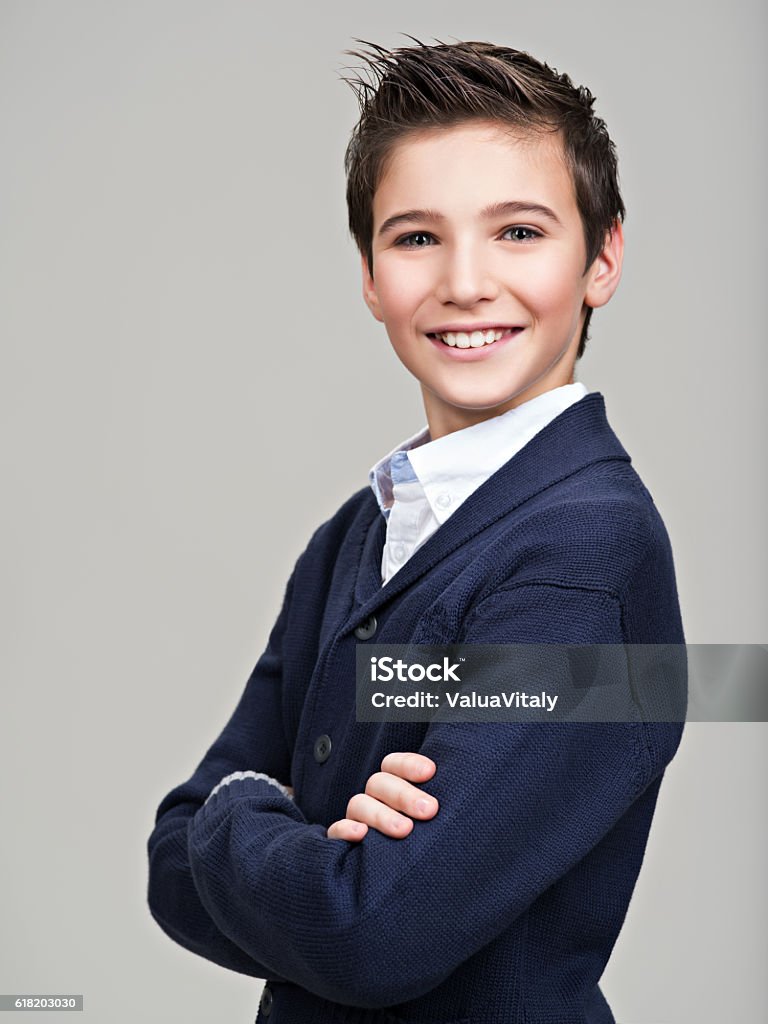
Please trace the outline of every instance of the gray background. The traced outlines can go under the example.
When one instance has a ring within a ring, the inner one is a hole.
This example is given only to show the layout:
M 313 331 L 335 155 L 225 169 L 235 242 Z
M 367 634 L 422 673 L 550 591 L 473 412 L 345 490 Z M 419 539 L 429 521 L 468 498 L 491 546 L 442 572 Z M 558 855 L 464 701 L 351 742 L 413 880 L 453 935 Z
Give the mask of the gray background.
M 765 6 L 756 2 L 537 3 L 459 2 L 293 4 L 0 0 L 0 234 L 2 623 L 0 991 L 81 992 L 93 1021 L 248 1021 L 254 1017 L 261 983 L 216 967 L 176 946 L 153 924 L 145 907 L 145 844 L 161 796 L 190 773 L 230 714 L 274 620 L 288 573 L 314 528 L 367 479 L 369 465 L 424 422 L 419 394 L 361 299 L 357 252 L 347 234 L 342 154 L 358 108 L 339 75 L 355 36 L 388 45 L 408 45 L 406 37 L 487 39 L 529 50 L 592 89 L 617 145 L 627 214 L 624 280 L 609 307 L 595 313 L 589 350 L 577 377 L 606 396 L 609 417 L 662 511 L 673 542 L 687 637 L 690 643 L 752 643 L 766 640 L 765 309 Z M 621 937 L 602 983 L 623 1024 L 755 1022 L 766 1015 L 766 726 L 694 724 L 666 776 L 645 862 Z

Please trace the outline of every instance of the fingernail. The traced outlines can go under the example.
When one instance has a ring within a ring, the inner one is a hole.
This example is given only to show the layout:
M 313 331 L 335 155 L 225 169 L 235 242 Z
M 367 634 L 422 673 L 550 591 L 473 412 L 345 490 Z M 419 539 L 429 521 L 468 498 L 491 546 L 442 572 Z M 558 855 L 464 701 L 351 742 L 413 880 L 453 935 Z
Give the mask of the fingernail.
M 422 813 L 426 813 L 428 811 L 432 808 L 432 802 L 426 799 L 419 799 L 416 803 L 416 810 Z

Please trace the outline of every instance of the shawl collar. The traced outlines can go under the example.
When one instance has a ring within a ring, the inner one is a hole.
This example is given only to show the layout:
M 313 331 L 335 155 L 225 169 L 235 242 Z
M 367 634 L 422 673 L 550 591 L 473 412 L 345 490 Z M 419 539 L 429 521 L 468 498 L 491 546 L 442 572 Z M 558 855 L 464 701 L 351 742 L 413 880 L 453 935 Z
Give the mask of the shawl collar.
M 368 489 L 361 518 L 366 532 L 355 588 L 355 607 L 346 628 L 356 628 L 387 601 L 402 591 L 468 540 L 539 492 L 591 464 L 607 460 L 632 461 L 607 421 L 603 394 L 592 392 L 564 410 L 474 491 L 451 516 L 411 557 L 386 585 L 381 584 L 381 560 L 386 534 L 386 523 L 372 490 Z

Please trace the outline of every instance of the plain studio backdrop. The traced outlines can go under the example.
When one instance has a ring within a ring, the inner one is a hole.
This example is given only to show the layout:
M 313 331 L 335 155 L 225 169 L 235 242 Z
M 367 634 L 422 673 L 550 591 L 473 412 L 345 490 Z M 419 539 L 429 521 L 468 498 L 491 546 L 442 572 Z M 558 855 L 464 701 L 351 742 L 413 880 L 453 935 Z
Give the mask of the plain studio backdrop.
M 609 306 L 598 311 L 577 379 L 605 394 L 609 417 L 659 506 L 673 542 L 687 640 L 693 644 L 765 642 L 766 594 L 765 6 L 755 2 L 529 3 L 474 2 L 274 4 L 229 0 L 0 0 L 0 278 L 3 589 L 0 895 L 0 993 L 83 993 L 87 1017 L 99 1022 L 252 1021 L 262 984 L 195 957 L 166 938 L 146 909 L 146 843 L 160 798 L 189 775 L 230 715 L 273 624 L 288 574 L 314 528 L 366 481 L 369 465 L 424 423 L 420 394 L 362 301 L 358 255 L 347 232 L 342 159 L 358 104 L 340 76 L 356 37 L 390 46 L 460 39 L 489 40 L 527 50 L 591 88 L 618 148 L 627 217 L 624 280 Z M 690 724 L 664 782 L 639 884 L 602 985 L 621 1024 L 716 1024 L 766 1020 L 766 725 Z

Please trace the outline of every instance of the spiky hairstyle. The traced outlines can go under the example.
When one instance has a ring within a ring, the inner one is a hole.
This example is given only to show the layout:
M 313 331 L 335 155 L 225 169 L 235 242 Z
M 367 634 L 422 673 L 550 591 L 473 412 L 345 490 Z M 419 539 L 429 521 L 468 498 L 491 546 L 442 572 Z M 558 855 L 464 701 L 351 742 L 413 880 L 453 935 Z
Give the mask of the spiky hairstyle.
M 361 39 L 354 39 L 369 50 L 347 50 L 343 53 L 363 60 L 362 74 L 340 76 L 356 93 L 361 115 L 345 151 L 346 193 L 350 231 L 373 276 L 373 198 L 397 144 L 409 135 L 431 128 L 452 126 L 476 120 L 497 122 L 520 133 L 559 132 L 584 231 L 587 255 L 585 271 L 593 264 L 616 220 L 624 221 L 625 209 L 619 189 L 617 153 L 602 119 L 593 114 L 594 96 L 585 86 L 575 87 L 567 74 L 562 74 L 525 52 L 485 42 L 467 41 L 424 43 L 404 32 L 417 45 L 389 50 Z M 592 309 L 587 308 L 577 358 L 584 353 Z

